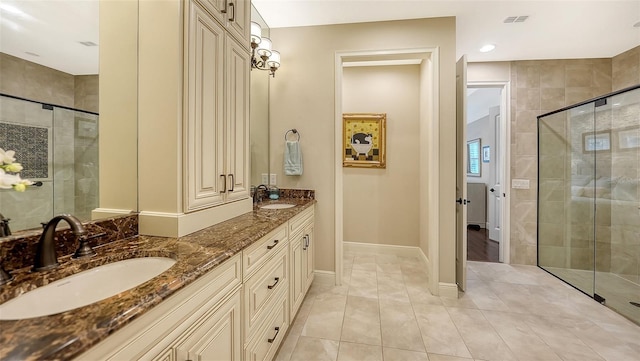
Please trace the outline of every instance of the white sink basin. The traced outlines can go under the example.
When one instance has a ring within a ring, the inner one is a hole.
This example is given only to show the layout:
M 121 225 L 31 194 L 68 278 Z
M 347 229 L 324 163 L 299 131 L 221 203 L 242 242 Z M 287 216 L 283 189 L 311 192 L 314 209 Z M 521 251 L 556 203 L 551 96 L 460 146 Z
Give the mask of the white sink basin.
M 144 257 L 128 259 L 100 266 L 69 276 L 33 290 L 6 302 L 0 306 L 0 320 L 17 320 L 52 315 L 85 306 L 110 297 L 139 285 L 151 279 L 169 269 L 176 261 L 170 258 L 162 257 Z
M 264 209 L 284 209 L 291 208 L 296 206 L 295 204 L 279 203 L 274 203 L 272 204 L 266 204 L 268 205 L 259 206 L 259 208 Z

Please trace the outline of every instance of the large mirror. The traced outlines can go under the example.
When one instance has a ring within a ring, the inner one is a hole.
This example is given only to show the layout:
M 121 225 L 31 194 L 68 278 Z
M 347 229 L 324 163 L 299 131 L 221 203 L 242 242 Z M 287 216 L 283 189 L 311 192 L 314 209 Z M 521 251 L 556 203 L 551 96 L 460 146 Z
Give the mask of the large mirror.
M 24 193 L 0 188 L 0 214 L 9 219 L 11 232 L 39 227 L 41 222 L 46 222 L 56 214 L 70 213 L 85 221 L 92 219 L 92 211 L 100 207 L 99 159 L 108 158 L 108 154 L 99 153 L 99 144 L 106 140 L 99 131 L 99 74 L 100 38 L 99 34 L 100 0 L 70 0 L 48 1 L 3 0 L 0 4 L 0 20 L 2 27 L 0 44 L 0 148 L 16 151 L 16 161 L 23 164 L 21 176 L 37 182 L 38 186 L 29 187 Z M 135 178 L 120 178 L 119 188 L 136 189 Z M 122 138 L 113 140 L 122 144 Z M 129 156 L 135 160 L 135 154 Z
M 256 186 L 262 184 L 268 185 L 269 181 L 269 87 L 270 76 L 267 71 L 263 71 L 256 69 L 252 69 L 250 76 L 251 83 L 250 96 L 250 118 L 251 158 L 251 185 Z M 269 37 L 269 27 L 252 4 L 251 20 L 261 25 L 263 36 Z

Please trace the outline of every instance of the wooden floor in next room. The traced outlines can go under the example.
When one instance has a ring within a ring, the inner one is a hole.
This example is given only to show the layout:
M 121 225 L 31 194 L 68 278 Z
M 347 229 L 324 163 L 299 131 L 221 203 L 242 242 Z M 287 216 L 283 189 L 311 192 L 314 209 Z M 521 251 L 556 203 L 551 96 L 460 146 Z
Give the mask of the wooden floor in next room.
M 499 262 L 499 243 L 489 238 L 487 229 L 481 228 L 477 230 L 468 227 L 467 232 L 467 260 L 474 261 Z

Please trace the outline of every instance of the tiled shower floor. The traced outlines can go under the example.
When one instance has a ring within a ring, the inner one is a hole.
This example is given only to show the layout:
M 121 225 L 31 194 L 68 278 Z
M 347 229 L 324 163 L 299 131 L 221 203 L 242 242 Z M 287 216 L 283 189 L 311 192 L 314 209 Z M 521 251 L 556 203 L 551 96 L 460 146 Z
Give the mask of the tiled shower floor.
M 344 284 L 338 287 L 314 282 L 275 359 L 284 361 L 345 360 L 407 360 L 453 361 L 464 360 L 600 360 L 623 361 L 640 360 L 640 327 L 534 266 L 513 266 L 495 263 L 468 262 L 468 290 L 459 300 L 432 296 L 427 289 L 427 278 L 419 259 L 378 253 L 344 253 Z

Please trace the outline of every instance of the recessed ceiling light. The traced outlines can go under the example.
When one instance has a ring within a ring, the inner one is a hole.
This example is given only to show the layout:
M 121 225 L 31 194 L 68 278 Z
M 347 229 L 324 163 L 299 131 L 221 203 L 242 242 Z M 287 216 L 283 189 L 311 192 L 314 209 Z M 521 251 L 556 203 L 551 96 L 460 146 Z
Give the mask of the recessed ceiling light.
M 640 28 L 640 21 L 636 22 L 633 26 L 633 27 Z
M 479 49 L 479 51 L 484 53 L 489 52 L 495 49 L 496 46 L 493 44 L 487 44 L 483 46 Z
M 97 44 L 93 42 L 89 41 L 79 41 L 79 43 L 83 45 L 88 47 L 97 46 Z
M 40 57 L 40 55 L 32 52 L 26 51 L 25 53 L 32 56 L 39 57 Z

